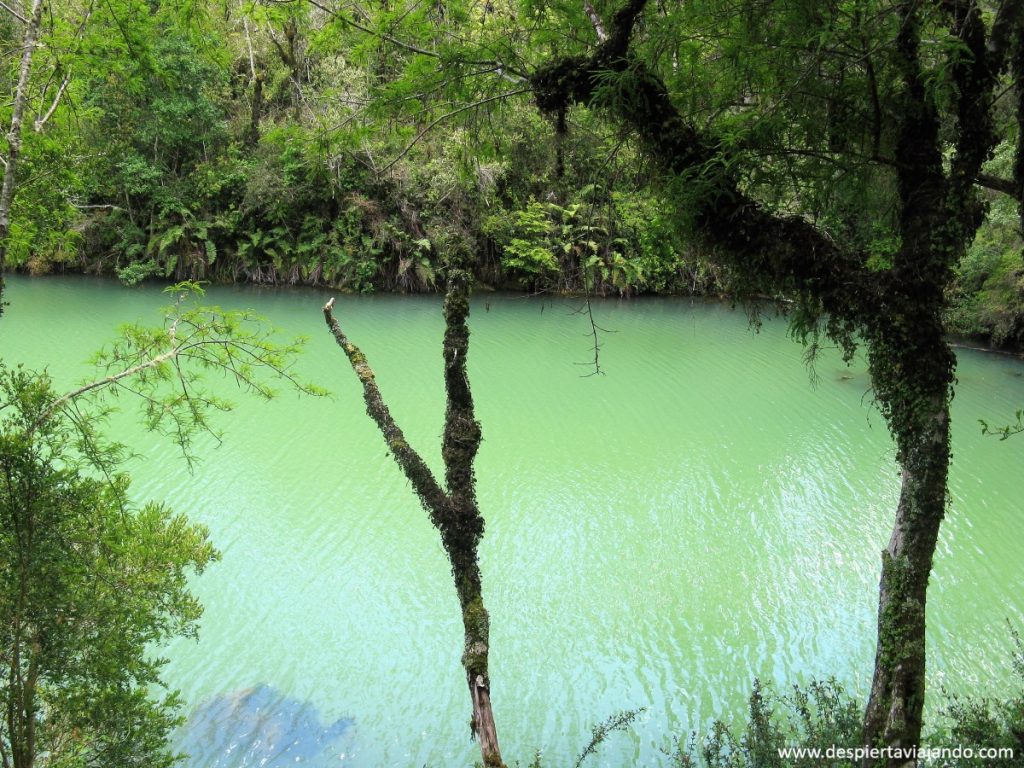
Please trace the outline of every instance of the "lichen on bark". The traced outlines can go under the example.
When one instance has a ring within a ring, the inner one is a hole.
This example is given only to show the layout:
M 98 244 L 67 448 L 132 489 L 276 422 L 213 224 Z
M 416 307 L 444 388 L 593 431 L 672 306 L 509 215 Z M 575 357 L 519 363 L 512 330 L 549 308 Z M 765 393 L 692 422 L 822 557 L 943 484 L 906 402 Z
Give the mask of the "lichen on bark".
M 368 414 L 378 426 L 395 460 L 409 481 L 441 537 L 442 544 L 450 562 L 464 627 L 464 651 L 461 658 L 472 702 L 471 732 L 479 744 L 484 766 L 503 767 L 490 698 L 489 661 L 489 618 L 484 604 L 478 560 L 478 546 L 484 531 L 484 519 L 477 506 L 474 463 L 482 438 L 481 427 L 475 416 L 472 394 L 466 367 L 469 344 L 469 274 L 463 270 L 451 267 L 448 272 L 444 305 L 445 331 L 443 343 L 444 376 L 447 401 L 441 453 L 445 467 L 444 488 L 395 422 L 378 388 L 374 374 L 361 350 L 347 338 L 333 314 L 333 298 L 323 309 L 326 323 L 360 381 Z

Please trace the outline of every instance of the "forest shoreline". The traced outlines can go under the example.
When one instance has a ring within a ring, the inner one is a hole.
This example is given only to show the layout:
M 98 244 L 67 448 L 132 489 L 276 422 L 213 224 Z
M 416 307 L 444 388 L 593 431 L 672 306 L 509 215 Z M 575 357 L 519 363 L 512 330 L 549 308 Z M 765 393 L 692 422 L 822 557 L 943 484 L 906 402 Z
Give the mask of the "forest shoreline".
M 363 296 L 429 296 L 444 297 L 440 289 L 412 290 L 377 290 L 362 292 L 325 282 L 315 283 L 296 281 L 271 282 L 246 279 L 239 280 L 209 279 L 197 281 L 216 286 L 245 286 L 270 289 L 311 290 Z M 591 295 L 590 298 L 605 301 L 641 301 L 651 298 L 669 298 L 727 305 L 742 311 L 740 300 L 726 293 L 710 292 L 650 291 L 618 295 Z M 951 331 L 945 335 L 952 348 L 997 355 L 1024 361 L 1024 344 L 993 344 L 991 335 L 974 335 Z M 496 286 L 478 280 L 472 291 L 472 295 L 504 295 L 525 299 L 587 299 L 587 294 L 581 291 L 544 289 L 532 291 L 503 284 Z M 71 267 L 59 263 L 54 269 L 39 273 L 21 267 L 11 272 L 27 279 L 45 279 L 51 277 L 67 277 L 116 281 L 123 287 L 130 288 L 136 285 L 119 280 L 116 273 Z M 757 297 L 757 301 L 764 301 L 763 307 L 772 307 L 777 310 L 785 304 L 785 300 L 774 300 L 769 297 Z M 174 285 L 174 280 L 148 277 L 139 282 Z

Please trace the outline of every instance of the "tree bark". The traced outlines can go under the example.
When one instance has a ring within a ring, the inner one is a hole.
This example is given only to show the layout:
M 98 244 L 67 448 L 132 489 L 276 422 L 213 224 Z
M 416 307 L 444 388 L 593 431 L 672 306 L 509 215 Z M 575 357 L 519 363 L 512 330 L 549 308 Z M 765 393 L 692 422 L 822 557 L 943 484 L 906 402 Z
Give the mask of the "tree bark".
M 937 398 L 930 427 L 917 436 L 903 467 L 901 493 L 890 542 L 882 554 L 882 569 L 879 592 L 877 648 L 873 682 L 865 717 L 864 743 L 870 746 L 883 746 L 906 749 L 919 743 L 925 692 L 926 592 L 941 521 L 944 515 L 949 446 L 948 406 Z M 883 760 L 888 765 L 913 765 L 915 761 L 892 756 Z M 865 760 L 864 765 L 878 764 L 873 760 Z
M 479 570 L 475 559 L 456 566 L 453 559 L 453 566 L 464 626 L 464 650 L 461 661 L 464 668 L 472 704 L 471 730 L 478 742 L 485 766 L 503 766 L 490 696 L 489 663 L 489 616 L 484 606 Z
M 31 13 L 27 22 L 24 36 L 21 61 L 12 108 L 11 124 L 7 135 L 8 149 L 2 184 L 0 188 L 0 316 L 3 312 L 4 272 L 6 265 L 10 224 L 10 210 L 13 198 L 17 164 L 22 144 L 21 132 L 27 100 L 32 58 L 37 42 L 41 22 L 43 5 L 42 0 L 33 0 Z
M 476 419 L 466 365 L 469 344 L 468 315 L 468 274 L 452 268 L 449 272 L 444 309 L 446 326 L 443 344 L 444 375 L 447 400 L 442 447 L 446 488 L 442 488 L 425 462 L 409 444 L 393 419 L 376 383 L 375 376 L 359 348 L 349 341 L 333 316 L 333 298 L 323 308 L 327 325 L 362 383 L 367 412 L 377 425 L 394 456 L 441 536 L 442 544 L 450 562 L 464 626 L 464 648 L 462 659 L 472 704 L 471 733 L 478 741 L 484 766 L 503 767 L 490 697 L 489 662 L 489 618 L 484 605 L 477 547 L 484 533 L 484 521 L 476 502 L 474 462 L 481 440 L 481 428 Z

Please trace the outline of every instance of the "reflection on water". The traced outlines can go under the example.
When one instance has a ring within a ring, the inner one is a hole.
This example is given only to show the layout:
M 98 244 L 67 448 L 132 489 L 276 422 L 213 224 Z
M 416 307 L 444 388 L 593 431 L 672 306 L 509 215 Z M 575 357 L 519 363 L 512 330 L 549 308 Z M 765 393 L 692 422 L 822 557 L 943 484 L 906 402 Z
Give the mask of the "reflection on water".
M 262 768 L 281 768 L 298 764 L 316 766 L 339 765 L 343 763 L 353 721 L 349 718 L 341 718 L 330 724 L 322 724 L 320 713 L 312 704 L 286 695 L 266 683 L 211 698 L 198 706 L 178 735 L 174 748 L 190 755 L 189 765 L 195 768 L 246 768 L 250 766 Z

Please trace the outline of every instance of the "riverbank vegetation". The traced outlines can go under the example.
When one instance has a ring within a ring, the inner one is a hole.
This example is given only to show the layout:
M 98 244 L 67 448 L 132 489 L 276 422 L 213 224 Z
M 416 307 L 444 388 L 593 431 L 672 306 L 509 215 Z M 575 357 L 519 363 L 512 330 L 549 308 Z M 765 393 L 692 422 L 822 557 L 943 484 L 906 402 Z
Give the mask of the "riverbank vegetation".
M 667 191 L 650 188 L 650 170 L 635 141 L 583 107 L 550 119 L 537 114 L 526 93 L 488 100 L 519 88 L 511 74 L 493 90 L 494 66 L 460 65 L 458 72 L 433 72 L 419 64 L 414 80 L 398 65 L 403 55 L 312 4 L 161 4 L 154 8 L 130 2 L 108 8 L 68 2 L 45 18 L 28 88 L 29 114 L 7 248 L 9 266 L 33 273 L 68 270 L 141 277 L 325 285 L 352 291 L 437 291 L 442 250 L 456 246 L 470 254 L 478 286 L 625 295 L 644 293 L 736 294 L 732 273 L 682 234 Z M 1016 347 L 1023 334 L 1019 223 L 1012 198 L 989 189 L 990 216 L 957 268 L 948 314 L 949 330 Z M 790 155 L 778 173 L 848 174 L 854 169 L 827 157 L 804 158 Z M 988 170 L 991 177 L 1012 177 L 1014 134 L 1007 96 L 998 103 L 1009 130 Z M 23 26 L 7 13 L 0 28 L 7 47 L 18 47 Z M 870 246 L 883 260 L 895 244 L 877 231 Z M 801 190 L 776 188 L 785 205 L 798 205 Z M 440 29 L 444 17 L 423 17 Z M 371 24 L 389 25 L 386 13 Z M 779 130 L 771 120 L 758 130 Z M 9 59 L 12 78 L 20 61 Z

